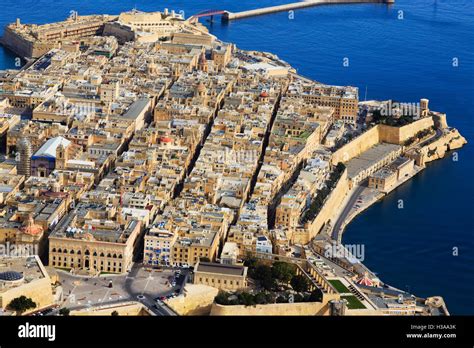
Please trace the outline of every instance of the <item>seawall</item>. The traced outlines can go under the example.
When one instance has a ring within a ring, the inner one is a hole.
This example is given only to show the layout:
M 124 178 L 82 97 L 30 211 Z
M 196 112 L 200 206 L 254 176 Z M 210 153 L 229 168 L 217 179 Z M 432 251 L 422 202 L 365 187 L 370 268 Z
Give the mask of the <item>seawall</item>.
M 307 0 L 309 1 L 304 1 L 282 5 L 274 6 L 251 10 L 233 13 L 231 12 L 226 12 L 223 16 L 223 20 L 233 20 L 250 17 L 279 12 L 293 10 L 303 8 L 311 7 L 319 5 L 340 4 L 354 4 L 373 3 L 392 4 L 396 1 L 392 0 Z

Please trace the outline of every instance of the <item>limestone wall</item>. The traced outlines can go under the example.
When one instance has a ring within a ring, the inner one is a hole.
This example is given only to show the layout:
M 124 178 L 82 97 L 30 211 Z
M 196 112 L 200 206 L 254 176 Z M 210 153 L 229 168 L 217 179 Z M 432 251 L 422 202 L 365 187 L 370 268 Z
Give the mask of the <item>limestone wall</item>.
M 108 306 L 93 308 L 89 310 L 84 309 L 80 310 L 75 310 L 71 311 L 70 316 L 111 316 L 115 310 L 120 316 L 146 316 L 150 315 L 141 303 L 135 302 L 129 302 L 122 304 L 118 304 L 114 306 Z
M 401 127 L 396 127 L 384 125 L 377 125 L 373 127 L 348 143 L 335 152 L 332 157 L 332 163 L 336 164 L 343 161 L 344 163 L 366 151 L 373 146 L 381 142 L 384 142 L 392 144 L 402 145 L 408 139 L 414 136 L 417 132 L 434 126 L 433 117 L 427 117 L 419 120 L 415 121 L 408 125 Z
M 355 157 L 359 155 L 380 142 L 378 125 L 368 130 L 342 147 L 333 154 L 332 159 L 332 163 L 336 164 L 340 162 L 346 162 Z
M 132 41 L 135 39 L 135 35 L 133 31 L 129 28 L 121 25 L 117 23 L 105 23 L 103 35 L 106 36 L 113 36 L 117 38 L 117 40 L 120 44 L 124 44 L 125 42 Z
M 9 48 L 17 54 L 22 57 L 32 57 L 32 43 L 25 40 L 20 37 L 14 33 L 7 27 L 4 32 L 4 35 L 2 39 L 2 44 Z
M 452 129 L 447 132 L 437 140 L 430 144 L 420 149 L 420 153 L 422 157 L 422 162 L 425 163 L 433 161 L 444 157 L 448 151 L 460 148 L 467 143 L 466 139 L 460 135 L 457 129 Z
M 319 213 L 313 221 L 305 225 L 305 228 L 294 232 L 292 236 L 292 244 L 306 244 L 310 242 L 310 240 L 316 236 L 324 225 L 330 220 L 334 223 L 335 214 L 337 213 L 349 190 L 349 182 L 347 178 L 347 170 L 345 170 L 341 176 L 338 183 L 327 199 L 324 205 Z
M 50 50 L 55 47 L 55 43 L 44 43 L 38 42 L 34 43 L 24 39 L 12 31 L 7 27 L 5 30 L 1 43 L 21 57 L 24 58 L 37 58 L 48 52 Z
M 49 277 L 45 277 L 26 284 L 6 290 L 0 293 L 0 308 L 4 308 L 14 299 L 21 296 L 25 296 L 32 299 L 36 304 L 36 308 L 33 309 L 25 313 L 27 313 L 48 306 L 50 306 L 53 302 L 53 298 L 51 285 L 51 281 Z
M 177 313 L 180 315 L 209 315 L 211 308 L 213 302 L 218 293 L 218 289 L 209 286 L 198 284 L 187 284 L 183 294 L 175 298 L 172 298 L 166 301 L 166 304 Z
M 251 306 L 237 305 L 230 305 L 226 306 L 213 303 L 210 315 L 213 316 L 287 316 L 302 316 L 325 315 L 329 315 L 329 307 L 328 303 L 330 299 L 336 298 L 340 295 L 325 295 L 322 302 L 287 303 L 268 304 Z
M 432 117 L 427 117 L 413 122 L 408 125 L 401 127 L 395 127 L 384 125 L 378 125 L 379 133 L 379 138 L 381 142 L 385 142 L 393 144 L 403 145 L 406 140 L 412 137 L 418 132 L 431 127 L 435 124 Z

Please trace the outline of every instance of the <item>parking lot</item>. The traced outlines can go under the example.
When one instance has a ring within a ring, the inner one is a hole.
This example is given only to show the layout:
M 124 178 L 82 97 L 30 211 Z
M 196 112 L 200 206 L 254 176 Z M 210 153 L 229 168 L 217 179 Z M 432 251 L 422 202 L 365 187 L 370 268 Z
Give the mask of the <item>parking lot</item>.
M 63 287 L 64 299 L 61 307 L 67 307 L 70 309 L 81 309 L 106 304 L 129 301 L 139 301 L 152 308 L 156 303 L 155 299 L 160 299 L 164 300 L 168 297 L 175 296 L 179 293 L 184 285 L 187 271 L 178 271 L 169 269 L 163 270 L 154 270 L 146 269 L 141 265 L 134 265 L 130 273 L 126 275 L 106 275 L 95 277 L 87 277 L 74 275 L 64 272 L 59 272 L 60 281 Z

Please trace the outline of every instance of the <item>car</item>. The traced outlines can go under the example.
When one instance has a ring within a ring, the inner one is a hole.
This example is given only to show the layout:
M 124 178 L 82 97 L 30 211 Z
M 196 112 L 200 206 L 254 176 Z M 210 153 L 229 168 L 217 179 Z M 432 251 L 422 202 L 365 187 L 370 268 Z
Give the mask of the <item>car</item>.
M 165 296 L 161 296 L 160 299 L 162 301 L 166 300 L 166 297 Z

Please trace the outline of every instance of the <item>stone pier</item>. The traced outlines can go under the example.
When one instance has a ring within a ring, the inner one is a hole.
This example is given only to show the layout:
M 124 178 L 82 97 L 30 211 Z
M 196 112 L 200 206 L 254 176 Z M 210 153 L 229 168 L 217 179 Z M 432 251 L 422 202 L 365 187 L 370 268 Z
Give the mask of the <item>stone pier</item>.
M 319 5 L 338 4 L 353 4 L 372 3 L 393 4 L 396 0 L 307 0 L 309 1 L 304 1 L 282 5 L 269 7 L 239 12 L 234 13 L 230 12 L 223 13 L 223 21 L 227 21 L 250 17 L 273 13 L 292 10 L 303 8 L 311 7 Z

